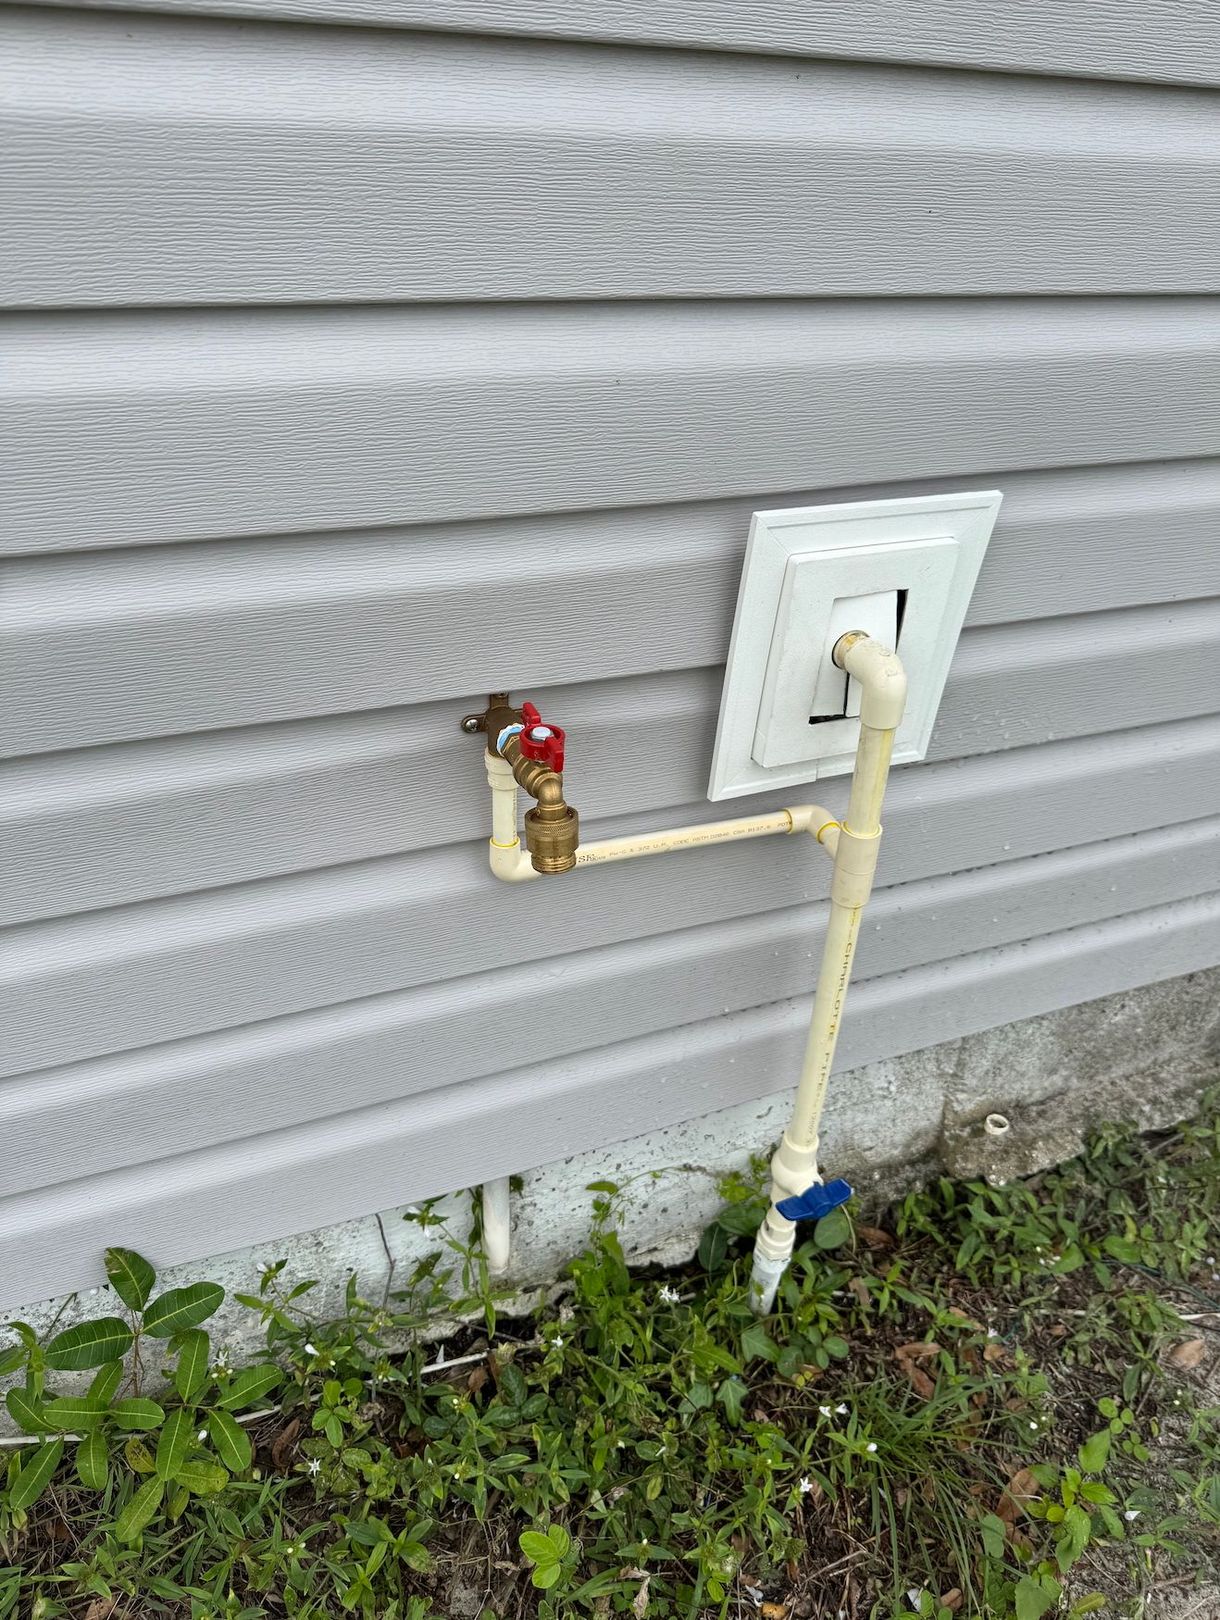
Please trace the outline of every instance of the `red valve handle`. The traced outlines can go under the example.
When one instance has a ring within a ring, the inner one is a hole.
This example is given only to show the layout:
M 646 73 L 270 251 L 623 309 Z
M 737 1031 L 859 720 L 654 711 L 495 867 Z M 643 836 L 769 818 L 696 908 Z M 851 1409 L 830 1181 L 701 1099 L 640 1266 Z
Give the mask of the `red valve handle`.
M 563 729 L 542 722 L 540 713 L 532 703 L 527 702 L 522 705 L 522 716 L 524 728 L 519 737 L 521 751 L 528 759 L 545 763 L 558 773 L 562 773 L 564 762 L 564 749 L 566 734 Z

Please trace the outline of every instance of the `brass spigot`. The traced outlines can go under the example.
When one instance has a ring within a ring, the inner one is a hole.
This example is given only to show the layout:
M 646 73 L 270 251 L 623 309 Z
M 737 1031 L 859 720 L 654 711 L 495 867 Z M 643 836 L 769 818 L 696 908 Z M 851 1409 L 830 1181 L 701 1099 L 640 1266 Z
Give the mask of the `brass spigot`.
M 463 731 L 485 733 L 488 753 L 507 760 L 518 783 L 537 803 L 525 816 L 525 839 L 534 869 L 541 874 L 556 874 L 575 868 L 579 838 L 579 813 L 565 801 L 562 777 L 565 737 L 563 729 L 543 723 L 537 709 L 527 701 L 519 710 L 511 705 L 508 692 L 491 693 L 487 710 L 481 715 L 467 715 L 462 722 Z

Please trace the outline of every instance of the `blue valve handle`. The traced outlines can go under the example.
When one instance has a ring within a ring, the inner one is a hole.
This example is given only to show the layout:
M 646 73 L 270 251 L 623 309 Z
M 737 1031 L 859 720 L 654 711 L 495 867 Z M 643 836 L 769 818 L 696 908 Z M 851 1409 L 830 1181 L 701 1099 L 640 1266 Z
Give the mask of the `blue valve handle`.
M 853 1196 L 853 1188 L 846 1180 L 839 1178 L 824 1184 L 817 1182 L 800 1195 L 787 1198 L 777 1203 L 776 1208 L 782 1216 L 793 1222 L 819 1219 L 846 1202 Z

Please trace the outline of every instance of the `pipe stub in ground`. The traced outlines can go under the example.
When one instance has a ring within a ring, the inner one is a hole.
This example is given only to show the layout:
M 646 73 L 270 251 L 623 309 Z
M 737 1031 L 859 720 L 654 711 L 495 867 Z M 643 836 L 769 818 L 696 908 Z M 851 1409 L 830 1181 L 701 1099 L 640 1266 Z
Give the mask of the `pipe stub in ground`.
M 986 1134 L 993 1137 L 1002 1137 L 1008 1134 L 1011 1128 L 1009 1119 L 1002 1114 L 993 1112 L 988 1114 L 983 1121 L 983 1129 Z

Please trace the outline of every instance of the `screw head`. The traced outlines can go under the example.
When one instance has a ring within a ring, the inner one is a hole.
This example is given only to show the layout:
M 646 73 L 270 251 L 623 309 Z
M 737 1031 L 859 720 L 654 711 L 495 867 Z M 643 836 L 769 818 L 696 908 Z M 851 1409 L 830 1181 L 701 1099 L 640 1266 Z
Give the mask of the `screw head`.
M 466 715 L 460 723 L 461 729 L 465 734 L 472 735 L 477 734 L 481 729 L 481 717 L 476 715 Z

